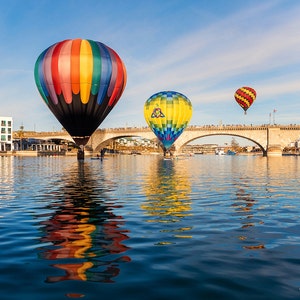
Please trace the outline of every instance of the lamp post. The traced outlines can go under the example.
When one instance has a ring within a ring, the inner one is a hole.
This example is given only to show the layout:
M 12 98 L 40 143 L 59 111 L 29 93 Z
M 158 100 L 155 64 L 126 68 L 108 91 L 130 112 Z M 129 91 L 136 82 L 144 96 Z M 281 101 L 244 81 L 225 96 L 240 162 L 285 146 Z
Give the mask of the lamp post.
M 24 127 L 22 124 L 20 127 L 19 138 L 20 136 L 20 150 L 23 150 L 23 142 L 22 144 L 23 134 Z
M 277 111 L 275 108 L 273 111 L 273 123 L 275 126 L 275 114 Z

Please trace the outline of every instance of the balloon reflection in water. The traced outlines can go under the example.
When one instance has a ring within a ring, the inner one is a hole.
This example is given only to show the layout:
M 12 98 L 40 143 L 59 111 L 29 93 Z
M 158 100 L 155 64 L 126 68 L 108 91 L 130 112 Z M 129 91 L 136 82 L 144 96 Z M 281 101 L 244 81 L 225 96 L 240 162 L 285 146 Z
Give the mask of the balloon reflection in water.
M 153 217 L 147 221 L 150 222 L 158 222 L 169 223 L 178 222 L 184 217 L 189 216 L 191 208 L 191 199 L 190 201 L 191 185 L 187 178 L 186 170 L 184 164 L 180 165 L 178 164 L 183 161 L 162 160 L 158 160 L 157 165 L 153 165 L 146 180 L 144 185 L 145 193 L 148 199 L 145 203 L 141 205 L 141 208 L 145 210 L 148 216 Z M 177 231 L 182 232 L 190 230 L 190 228 L 181 228 Z M 180 236 L 183 237 L 191 237 L 189 236 Z
M 249 237 L 250 234 L 255 234 L 254 230 L 248 231 L 249 229 L 255 226 L 255 222 L 253 220 L 254 214 L 253 207 L 257 202 L 247 190 L 251 188 L 244 183 L 242 178 L 237 182 L 236 201 L 232 205 L 242 221 L 242 226 L 241 228 L 247 232 L 247 235 L 239 235 L 239 239 L 246 242 L 250 244 L 243 246 L 244 249 L 253 250 L 263 249 L 266 247 L 261 243 L 257 244 L 255 237 Z M 259 223 L 261 224 L 264 222 L 260 221 Z
M 112 278 L 118 276 L 120 271 L 119 264 L 130 261 L 130 257 L 118 254 L 126 252 L 129 248 L 121 243 L 128 238 L 127 231 L 119 228 L 122 224 L 122 217 L 114 215 L 112 211 L 113 206 L 105 204 L 107 197 L 104 191 L 92 188 L 99 185 L 92 180 L 92 174 L 89 174 L 88 166 L 81 162 L 78 166 L 78 173 L 74 170 L 69 172 L 70 177 L 65 182 L 63 197 L 63 201 L 56 201 L 49 205 L 49 209 L 55 210 L 54 214 L 46 221 L 41 222 L 45 235 L 42 239 L 42 242 L 50 242 L 53 246 L 47 246 L 41 254 L 41 258 L 59 261 L 52 265 L 67 272 L 62 276 L 49 276 L 46 282 L 56 282 L 64 280 L 84 280 L 91 281 L 112 282 Z M 106 256 L 112 255 L 118 255 L 114 260 L 107 260 Z M 68 258 L 70 262 L 66 262 Z

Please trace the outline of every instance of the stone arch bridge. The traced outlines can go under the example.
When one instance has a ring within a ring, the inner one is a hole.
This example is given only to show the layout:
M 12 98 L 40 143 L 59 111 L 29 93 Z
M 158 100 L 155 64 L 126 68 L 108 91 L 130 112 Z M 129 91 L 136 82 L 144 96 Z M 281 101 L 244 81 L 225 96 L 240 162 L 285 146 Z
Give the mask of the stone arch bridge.
M 262 125 L 258 126 L 242 125 L 221 125 L 217 126 L 211 125 L 207 125 L 203 126 L 188 126 L 183 133 L 174 144 L 175 149 L 174 154 L 180 153 L 182 147 L 187 144 L 196 139 L 203 137 L 218 135 L 227 135 L 245 138 L 258 145 L 261 149 L 264 156 L 275 156 L 282 155 L 283 148 L 300 139 L 300 125 Z M 110 141 L 124 137 L 140 137 L 152 140 L 157 138 L 152 131 L 147 127 L 127 127 L 125 128 L 121 128 L 99 129 L 92 135 L 87 145 L 92 150 L 97 151 L 106 146 Z M 33 137 L 43 139 L 64 139 L 72 141 L 72 139 L 67 132 L 56 132 L 50 133 L 41 133 L 31 136 Z

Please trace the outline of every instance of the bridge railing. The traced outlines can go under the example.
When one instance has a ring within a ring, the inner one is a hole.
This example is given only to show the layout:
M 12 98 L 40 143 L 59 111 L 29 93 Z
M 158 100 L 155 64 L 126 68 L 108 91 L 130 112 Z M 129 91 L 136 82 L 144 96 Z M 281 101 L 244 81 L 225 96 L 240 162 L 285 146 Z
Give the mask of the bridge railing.
M 265 130 L 268 128 L 278 128 L 286 130 L 295 130 L 300 129 L 300 125 L 296 124 L 290 124 L 286 125 L 274 124 L 251 125 L 241 124 L 223 124 L 215 125 L 191 125 L 186 128 L 187 131 L 208 130 L 220 130 L 218 131 L 225 130 Z M 147 125 L 143 127 L 128 127 L 108 128 L 98 129 L 95 131 L 106 133 L 135 132 L 139 132 L 152 131 Z M 68 132 L 64 130 L 63 131 L 53 132 L 55 131 L 45 132 L 23 131 L 22 134 L 22 138 L 39 137 L 64 136 L 69 136 Z M 14 138 L 20 137 L 20 131 L 14 131 Z
M 278 128 L 278 127 L 282 129 L 300 129 L 300 125 L 296 124 L 281 125 L 277 124 L 269 124 L 255 125 L 249 124 L 251 125 L 243 124 L 227 124 L 215 125 L 211 124 L 213 125 L 192 125 L 188 126 L 185 130 L 193 131 L 194 130 L 228 130 L 265 130 L 268 128 Z M 122 131 L 127 132 L 142 132 L 152 130 L 147 126 L 143 126 L 145 127 L 126 127 L 112 128 L 98 129 L 98 131 L 107 132 L 118 132 Z

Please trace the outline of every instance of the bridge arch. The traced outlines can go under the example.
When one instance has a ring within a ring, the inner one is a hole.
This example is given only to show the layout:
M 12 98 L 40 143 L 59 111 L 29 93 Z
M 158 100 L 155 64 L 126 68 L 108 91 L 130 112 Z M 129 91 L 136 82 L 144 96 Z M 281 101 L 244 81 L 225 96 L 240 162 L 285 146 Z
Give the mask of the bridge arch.
M 201 134 L 197 137 L 193 137 L 192 139 L 185 141 L 185 143 L 184 144 L 180 143 L 175 144 L 176 153 L 177 152 L 181 152 L 181 150 L 184 146 L 197 139 L 198 139 L 211 136 L 228 136 L 239 137 L 250 141 L 257 145 L 262 151 L 263 155 L 265 156 L 267 155 L 267 151 L 259 142 L 252 138 L 238 134 L 228 133 L 210 133 L 208 134 Z
M 90 145 L 94 150 L 94 151 L 98 152 L 103 148 L 108 145 L 111 141 L 123 138 L 129 138 L 138 137 L 150 140 L 156 140 L 156 136 L 153 133 L 153 132 L 149 130 L 137 129 L 133 131 L 126 131 L 126 129 L 122 129 L 118 130 L 114 130 L 112 133 L 110 130 L 97 130 L 92 136 L 89 141 L 88 146 Z
M 132 138 L 136 137 L 148 139 L 149 138 L 144 137 L 141 135 L 119 135 L 121 136 L 117 136 L 110 138 L 109 138 L 103 141 L 99 144 L 97 146 L 94 142 L 93 146 L 94 148 L 93 148 L 95 152 L 98 152 L 103 148 L 107 147 L 113 141 L 124 138 Z M 156 138 L 153 138 L 149 140 L 152 140 Z
M 73 141 L 72 137 L 67 136 L 63 137 L 59 137 L 60 136 L 56 137 L 48 137 L 43 139 L 43 140 L 48 141 L 62 141 L 60 142 L 64 141 L 69 142 L 75 144 L 74 139 Z
M 223 135 L 240 137 L 249 140 L 259 146 L 263 153 L 263 155 L 267 155 L 268 143 L 268 132 L 267 127 L 260 126 L 262 127 L 254 126 L 256 127 L 248 126 L 205 126 L 201 127 L 191 127 L 190 130 L 184 131 L 181 137 L 176 141 L 175 146 L 176 152 L 180 152 L 180 149 L 185 145 L 193 140 L 203 137 L 208 136 L 221 136 Z

